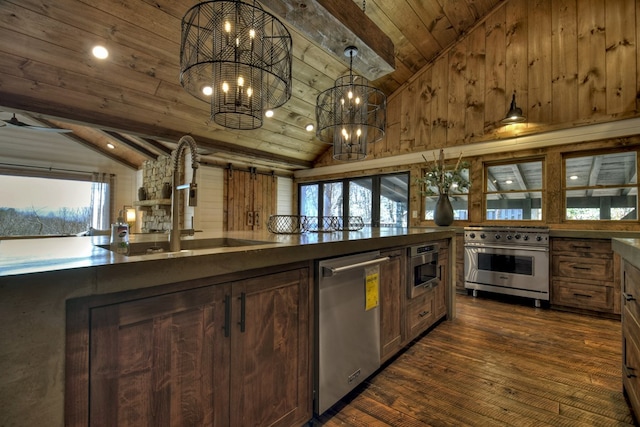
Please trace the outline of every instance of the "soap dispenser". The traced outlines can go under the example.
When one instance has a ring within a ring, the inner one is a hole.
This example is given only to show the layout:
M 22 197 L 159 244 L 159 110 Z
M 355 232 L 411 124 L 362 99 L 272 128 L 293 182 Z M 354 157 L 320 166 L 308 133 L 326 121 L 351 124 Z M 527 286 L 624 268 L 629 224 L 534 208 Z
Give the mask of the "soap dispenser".
M 124 220 L 123 215 L 123 211 L 121 210 L 115 224 L 112 224 L 110 244 L 111 250 L 117 253 L 127 255 L 129 254 L 130 245 L 129 244 L 129 226 Z

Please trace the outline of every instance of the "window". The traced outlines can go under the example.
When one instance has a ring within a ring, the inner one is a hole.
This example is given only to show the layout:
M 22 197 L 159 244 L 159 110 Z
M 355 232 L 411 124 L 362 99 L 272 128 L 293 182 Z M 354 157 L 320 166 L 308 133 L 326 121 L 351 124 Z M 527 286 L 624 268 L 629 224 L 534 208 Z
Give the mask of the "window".
M 350 216 L 361 216 L 365 226 L 384 227 L 407 227 L 409 177 L 408 173 L 393 174 L 364 177 L 319 183 L 307 183 L 299 185 L 299 208 L 300 214 L 310 217 L 327 216 L 337 216 L 345 219 Z M 311 220 L 311 229 L 314 230 L 315 222 Z
M 462 193 L 455 184 L 449 189 L 449 198 L 453 208 L 454 220 L 468 220 L 468 196 L 469 188 L 466 188 Z M 438 195 L 427 195 L 424 199 L 424 220 L 433 220 L 434 218 L 435 207 L 438 200 Z M 461 175 L 469 182 L 469 168 L 461 169 Z M 437 188 L 434 187 L 430 189 L 435 193 L 437 193 Z M 422 173 L 424 176 L 424 171 Z
M 485 191 L 486 220 L 542 220 L 543 160 L 530 160 L 519 162 L 485 165 L 486 186 Z
M 87 180 L 16 176 L 12 175 L 0 175 L 0 236 L 23 236 L 68 235 L 86 232 L 90 227 L 106 230 L 109 226 L 109 184 Z
M 638 191 L 637 168 L 637 151 L 626 151 L 613 153 L 599 153 L 585 156 L 567 155 L 564 160 L 565 182 L 565 219 L 570 220 L 612 220 L 616 221 L 631 220 L 637 221 L 637 199 Z

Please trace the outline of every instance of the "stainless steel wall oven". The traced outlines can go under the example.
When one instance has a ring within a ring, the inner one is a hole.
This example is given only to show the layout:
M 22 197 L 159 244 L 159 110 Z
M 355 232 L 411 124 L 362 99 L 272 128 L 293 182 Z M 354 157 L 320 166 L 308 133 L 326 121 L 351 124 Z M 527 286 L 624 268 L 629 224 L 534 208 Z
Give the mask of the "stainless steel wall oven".
M 430 289 L 439 284 L 441 279 L 441 272 L 438 263 L 439 244 L 424 244 L 408 247 L 408 272 L 407 276 L 408 280 L 408 286 L 407 290 L 409 298 L 415 298 Z
M 540 306 L 540 301 L 549 301 L 549 229 L 544 227 L 508 227 L 474 226 L 465 228 L 464 239 L 465 265 L 465 288 L 472 290 L 475 297 L 478 290 L 498 293 L 535 299 L 536 308 Z

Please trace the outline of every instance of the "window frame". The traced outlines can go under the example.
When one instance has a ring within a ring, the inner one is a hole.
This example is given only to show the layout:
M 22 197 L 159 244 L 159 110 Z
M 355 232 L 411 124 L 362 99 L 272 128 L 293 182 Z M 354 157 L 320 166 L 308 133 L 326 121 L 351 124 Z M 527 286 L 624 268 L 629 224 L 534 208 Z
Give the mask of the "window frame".
M 496 161 L 489 161 L 483 162 L 482 189 L 482 218 L 483 222 L 495 224 L 504 223 L 524 223 L 531 222 L 537 224 L 544 223 L 546 219 L 546 214 L 545 210 L 546 204 L 547 180 L 547 160 L 545 155 L 540 156 L 531 156 L 519 158 L 513 158 Z M 495 166 L 514 165 L 526 163 L 534 163 L 541 162 L 541 188 L 534 188 L 515 191 L 511 190 L 495 191 L 489 191 L 489 168 Z M 514 194 L 516 193 L 540 193 L 540 219 L 522 218 L 524 219 L 489 219 L 487 213 L 489 206 L 489 200 L 488 196 L 496 194 Z
M 348 221 L 348 217 L 350 216 L 349 197 L 350 182 L 355 181 L 360 181 L 368 178 L 372 178 L 371 222 L 370 227 L 380 227 L 380 217 L 381 183 L 382 178 L 397 175 L 405 175 L 407 184 L 407 200 L 406 198 L 407 209 L 406 218 L 407 226 L 410 219 L 408 210 L 410 205 L 411 178 L 410 171 L 403 171 L 384 174 L 356 176 L 338 179 L 302 182 L 298 184 L 297 200 L 298 212 L 302 213 L 302 205 L 301 190 L 303 186 L 318 185 L 318 215 L 322 217 L 324 210 L 324 188 L 325 184 L 342 182 L 342 211 L 343 221 Z
M 561 191 L 562 197 L 561 210 L 562 208 L 561 218 L 562 222 L 568 224 L 584 224 L 611 223 L 636 224 L 640 222 L 640 214 L 638 213 L 640 206 L 640 179 L 638 179 L 640 168 L 640 147 L 636 146 L 630 146 L 628 147 L 604 148 L 591 150 L 566 152 L 562 153 L 561 168 Z M 636 198 L 636 219 L 627 220 L 605 219 L 590 220 L 586 219 L 571 219 L 567 218 L 567 191 L 584 190 L 607 189 L 608 188 L 635 188 L 637 193 Z M 615 185 L 601 185 L 568 187 L 566 178 L 567 172 L 567 160 L 575 158 L 604 155 L 608 155 L 629 152 L 635 152 L 636 160 L 636 183 Z

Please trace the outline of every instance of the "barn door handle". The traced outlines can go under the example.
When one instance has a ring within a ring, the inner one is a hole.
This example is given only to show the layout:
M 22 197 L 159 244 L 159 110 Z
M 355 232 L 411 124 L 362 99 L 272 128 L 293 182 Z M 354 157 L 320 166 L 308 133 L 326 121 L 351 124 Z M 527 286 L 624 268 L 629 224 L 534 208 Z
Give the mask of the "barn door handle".
M 623 292 L 623 296 L 626 301 L 634 301 L 635 299 L 635 297 L 631 294 L 630 294 Z

